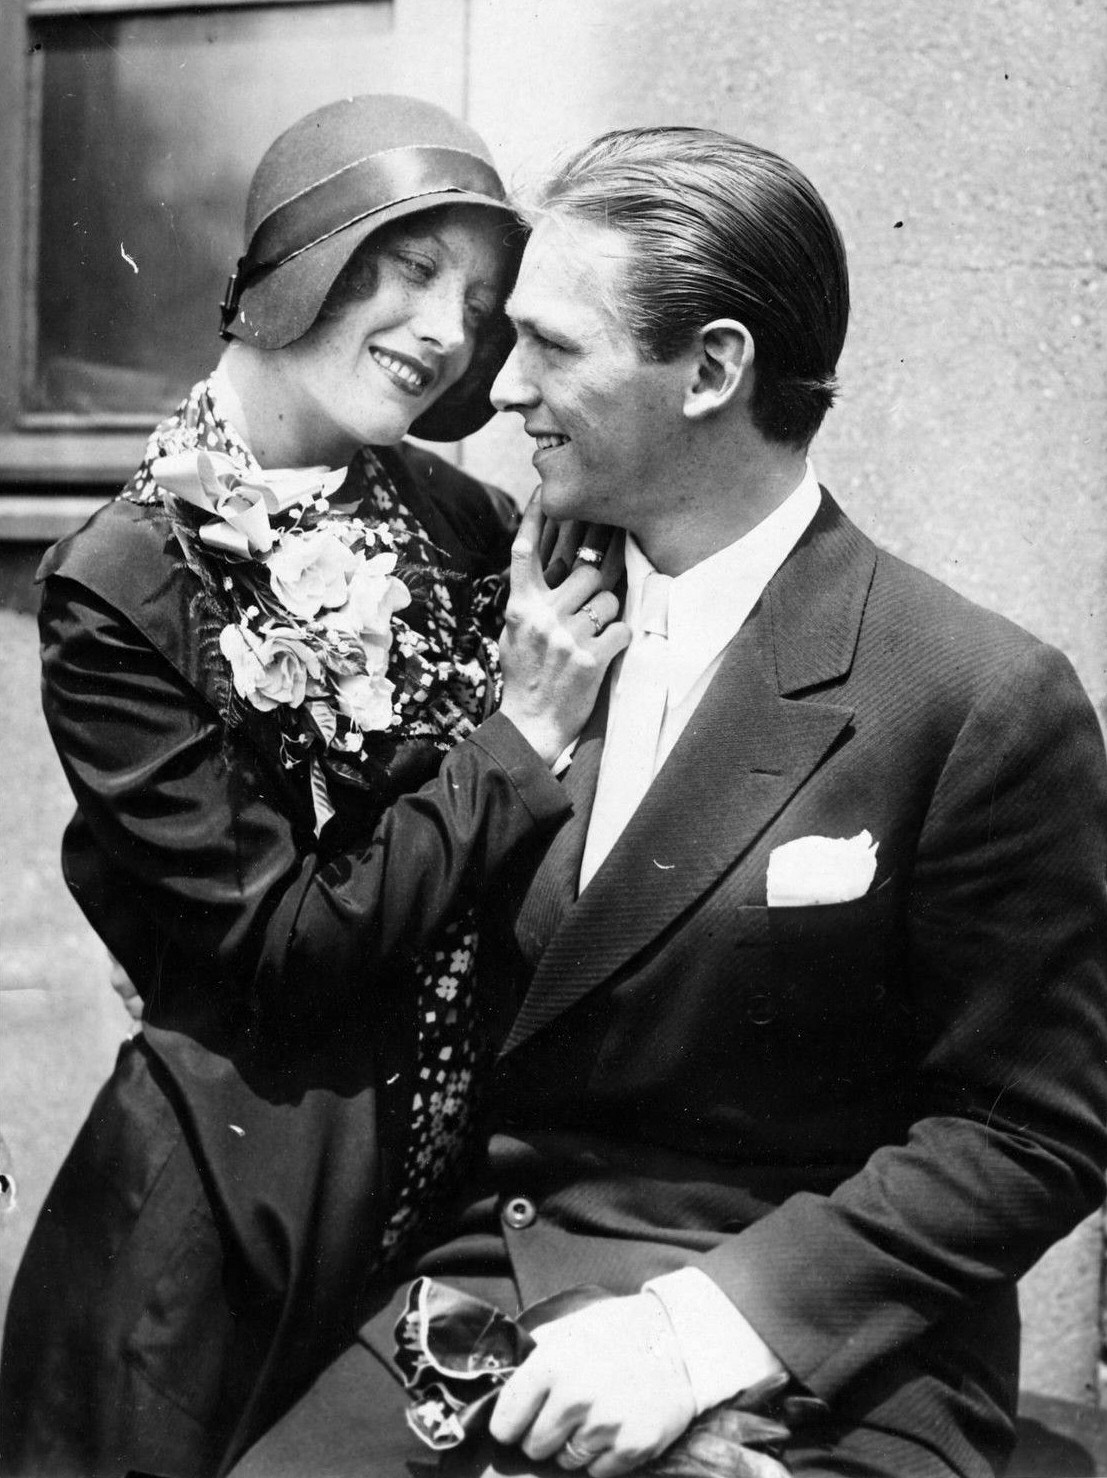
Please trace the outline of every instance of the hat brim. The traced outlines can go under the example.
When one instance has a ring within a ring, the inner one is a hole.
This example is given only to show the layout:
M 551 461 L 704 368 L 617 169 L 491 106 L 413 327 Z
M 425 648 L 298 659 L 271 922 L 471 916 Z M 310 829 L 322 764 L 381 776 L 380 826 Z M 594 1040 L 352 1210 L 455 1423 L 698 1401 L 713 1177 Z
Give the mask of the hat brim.
M 266 272 L 241 291 L 237 318 L 227 329 L 228 335 L 264 349 L 280 349 L 300 338 L 313 325 L 333 283 L 359 246 L 374 233 L 399 220 L 444 206 L 475 206 L 493 209 L 520 229 L 520 244 L 515 269 L 521 256 L 525 228 L 517 212 L 503 200 L 469 191 L 443 190 L 392 202 Z M 427 440 L 451 441 L 463 438 L 487 423 L 495 411 L 488 398 L 492 383 L 511 348 L 510 330 L 501 314 L 484 330 L 467 373 L 412 424 L 411 434 Z

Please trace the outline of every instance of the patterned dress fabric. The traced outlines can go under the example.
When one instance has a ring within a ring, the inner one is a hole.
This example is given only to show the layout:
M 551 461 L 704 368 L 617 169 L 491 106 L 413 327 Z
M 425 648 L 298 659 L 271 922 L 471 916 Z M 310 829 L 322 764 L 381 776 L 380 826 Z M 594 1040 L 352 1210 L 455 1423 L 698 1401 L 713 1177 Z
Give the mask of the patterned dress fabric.
M 499 699 L 500 683 L 496 637 L 501 626 L 505 586 L 499 575 L 461 582 L 444 567 L 442 557 L 417 519 L 403 504 L 398 489 L 379 457 L 365 447 L 353 461 L 339 501 L 356 502 L 360 516 L 386 526 L 400 554 L 400 568 L 415 597 L 409 620 L 394 616 L 394 658 L 410 672 L 412 661 L 418 662 L 419 683 L 397 679 L 400 724 L 386 733 L 367 735 L 363 753 L 350 761 L 310 757 L 312 789 L 326 784 L 326 770 L 340 768 L 343 781 L 370 785 L 374 765 L 387 763 L 401 746 L 418 739 L 443 752 L 473 731 Z M 383 1235 L 380 1256 L 385 1262 L 446 1192 L 471 1143 L 478 1090 L 491 1050 L 481 1035 L 475 990 L 478 939 L 471 908 L 445 926 L 435 946 L 408 961 L 416 992 L 412 1005 L 418 1020 L 416 1087 L 411 1106 L 410 1134 L 395 1205 Z M 155 428 L 142 462 L 120 496 L 142 505 L 164 501 L 150 469 L 159 457 L 202 448 L 233 458 L 244 476 L 262 473 L 256 459 L 218 405 L 215 387 L 208 379 L 197 384 L 174 414 Z M 330 795 L 315 806 L 326 816 Z M 269 717 L 278 724 L 287 711 L 277 710 Z M 290 764 L 304 763 L 289 746 Z M 217 581 L 209 583 L 209 594 L 217 594 Z

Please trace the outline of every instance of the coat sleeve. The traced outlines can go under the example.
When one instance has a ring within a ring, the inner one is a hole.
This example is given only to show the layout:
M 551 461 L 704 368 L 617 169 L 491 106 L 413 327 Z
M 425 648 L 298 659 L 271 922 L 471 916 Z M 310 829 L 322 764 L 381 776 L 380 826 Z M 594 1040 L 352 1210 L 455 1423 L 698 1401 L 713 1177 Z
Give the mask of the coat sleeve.
M 976 700 L 949 751 L 919 839 L 908 905 L 905 969 L 919 1038 L 915 1119 L 904 1142 L 886 1145 L 830 1195 L 798 1194 L 711 1254 L 701 1263 L 794 1373 L 827 1399 L 947 1317 L 957 1317 L 997 1286 L 1021 1277 L 1054 1241 L 1102 1203 L 1107 1081 L 1107 785 L 1102 738 L 1093 712 L 1066 658 L 1035 644 Z
M 44 713 L 80 810 L 66 837 L 65 862 L 69 886 L 102 937 L 139 979 L 152 1021 L 170 1023 L 183 1003 L 163 999 L 164 981 L 192 977 L 259 1000 L 263 1010 L 295 1017 L 308 1007 L 322 1016 L 365 985 L 366 972 L 401 949 L 425 943 L 474 889 L 562 819 L 568 809 L 560 786 L 510 722 L 496 714 L 447 755 L 436 778 L 388 807 L 355 841 L 345 837 L 338 850 L 321 851 L 308 820 L 297 820 L 287 776 L 226 729 L 215 712 L 118 610 L 76 582 L 55 577 L 46 582 L 41 620 Z M 145 957 L 121 940 L 147 938 Z M 162 968 L 169 954 L 196 969 Z

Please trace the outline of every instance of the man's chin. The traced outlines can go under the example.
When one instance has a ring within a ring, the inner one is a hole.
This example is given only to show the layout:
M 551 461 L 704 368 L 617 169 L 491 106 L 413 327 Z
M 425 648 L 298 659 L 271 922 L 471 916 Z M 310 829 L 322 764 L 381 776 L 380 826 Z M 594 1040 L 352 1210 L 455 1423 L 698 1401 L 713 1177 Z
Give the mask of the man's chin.
M 541 477 L 542 509 L 546 516 L 560 522 L 575 520 L 586 522 L 601 522 L 601 516 L 596 510 L 595 499 L 590 499 L 583 490 L 567 486 L 556 477 Z

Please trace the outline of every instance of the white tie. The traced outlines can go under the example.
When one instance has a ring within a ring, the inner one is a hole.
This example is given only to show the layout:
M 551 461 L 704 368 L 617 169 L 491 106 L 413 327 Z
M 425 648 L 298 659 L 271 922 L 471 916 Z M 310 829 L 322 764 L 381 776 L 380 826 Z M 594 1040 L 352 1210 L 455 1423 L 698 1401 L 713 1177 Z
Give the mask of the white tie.
M 668 689 L 667 616 L 672 578 L 653 571 L 647 575 L 642 592 L 639 614 L 613 690 L 599 776 L 581 865 L 580 884 L 582 891 L 603 862 L 645 794 L 653 778 Z

